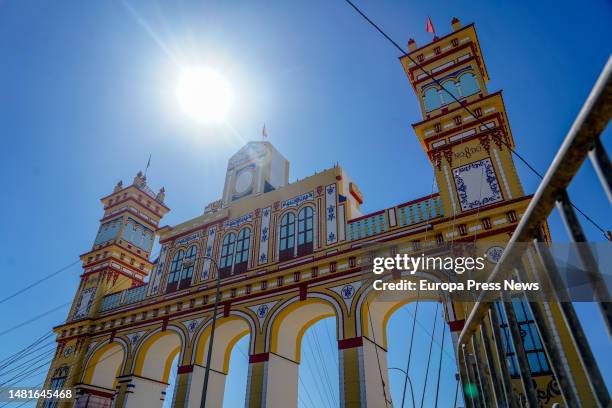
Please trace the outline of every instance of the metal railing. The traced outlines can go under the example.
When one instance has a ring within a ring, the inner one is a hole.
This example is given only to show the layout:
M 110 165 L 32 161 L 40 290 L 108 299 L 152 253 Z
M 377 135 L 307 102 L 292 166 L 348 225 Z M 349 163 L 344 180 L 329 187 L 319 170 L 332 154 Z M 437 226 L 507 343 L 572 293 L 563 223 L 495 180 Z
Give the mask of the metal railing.
M 565 288 L 552 256 L 548 249 L 543 229 L 548 217 L 555 207 L 559 210 L 571 241 L 578 244 L 587 240 L 566 189 L 588 156 L 591 160 L 608 200 L 612 204 L 612 168 L 600 138 L 612 115 L 612 61 L 611 57 L 568 133 L 490 277 L 489 282 L 516 276 L 524 281 L 530 278 L 523 262 L 525 243 L 533 243 L 533 251 L 541 267 L 532 272 L 539 281 L 549 282 L 566 326 L 592 392 L 598 405 L 602 407 L 610 406 L 610 396 L 573 306 L 564 292 Z M 521 406 L 512 388 L 507 358 L 500 337 L 499 318 L 490 298 L 483 292 L 479 296 L 466 321 L 457 343 L 459 368 L 463 384 L 469 383 L 478 387 L 478 397 L 465 396 L 466 406 Z M 565 404 L 570 407 L 583 405 L 574 385 L 575 374 L 563 358 L 563 352 L 551 329 L 544 306 L 545 299 L 528 299 L 534 323 Z M 538 407 L 537 395 L 510 295 L 504 292 L 499 300 L 505 312 L 518 365 L 525 400 L 529 407 Z M 582 265 L 609 334 L 612 334 L 612 312 L 609 293 L 589 245 L 577 245 L 577 254 Z M 612 239 L 607 231 L 607 239 Z

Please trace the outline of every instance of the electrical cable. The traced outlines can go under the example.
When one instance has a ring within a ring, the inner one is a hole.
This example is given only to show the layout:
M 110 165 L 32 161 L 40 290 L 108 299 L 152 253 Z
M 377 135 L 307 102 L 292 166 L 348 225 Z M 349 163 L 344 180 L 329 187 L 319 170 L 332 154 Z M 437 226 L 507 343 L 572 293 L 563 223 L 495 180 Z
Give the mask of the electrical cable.
M 428 360 L 425 373 L 425 378 L 423 386 L 422 394 L 421 399 L 420 408 L 423 408 L 425 394 L 428 382 L 428 376 L 430 365 L 435 332 L 438 314 L 439 303 L 436 301 L 436 309 L 434 313 L 434 319 L 433 324 L 430 341 L 428 356 Z

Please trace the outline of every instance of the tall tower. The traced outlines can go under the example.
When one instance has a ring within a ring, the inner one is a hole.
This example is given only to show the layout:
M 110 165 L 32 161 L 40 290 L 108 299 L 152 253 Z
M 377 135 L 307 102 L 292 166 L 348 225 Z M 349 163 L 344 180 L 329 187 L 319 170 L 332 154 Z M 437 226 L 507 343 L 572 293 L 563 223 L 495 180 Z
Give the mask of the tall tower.
M 104 214 L 100 222 L 100 226 L 91 250 L 81 255 L 84 272 L 68 318 L 72 320 L 85 319 L 97 310 L 98 301 L 104 296 L 134 286 L 140 286 L 153 267 L 150 257 L 159 220 L 170 210 L 163 202 L 165 194 L 163 186 L 156 195 L 146 183 L 146 177 L 139 171 L 131 185 L 124 187 L 120 180 L 115 187 L 113 193 L 101 199 L 104 207 Z
M 454 18 L 452 22 L 453 32 L 419 48 L 414 40 L 408 40 L 409 53 L 400 59 L 420 104 L 423 120 L 412 125 L 433 166 L 437 184 L 443 202 L 445 214 L 455 215 L 472 211 L 481 207 L 525 196 L 514 165 L 509 147 L 515 147 L 503 100 L 501 91 L 490 93 L 486 85 L 489 79 L 474 25 L 463 27 L 458 19 Z
M 131 185 L 124 187 L 122 181 L 118 182 L 111 194 L 101 199 L 104 209 L 99 228 L 90 251 L 81 255 L 83 272 L 65 325 L 73 326 L 70 330 L 62 329 L 55 356 L 51 364 L 46 384 L 53 388 L 70 388 L 78 385 L 80 369 L 87 349 L 104 296 L 116 293 L 118 297 L 125 293 L 124 289 L 141 286 L 145 291 L 144 279 L 151 271 L 153 267 L 150 257 L 159 221 L 170 210 L 164 203 L 164 187 L 156 194 L 147 185 L 145 176 L 139 171 Z M 113 391 L 108 389 L 86 390 L 80 389 L 79 393 L 104 393 Z

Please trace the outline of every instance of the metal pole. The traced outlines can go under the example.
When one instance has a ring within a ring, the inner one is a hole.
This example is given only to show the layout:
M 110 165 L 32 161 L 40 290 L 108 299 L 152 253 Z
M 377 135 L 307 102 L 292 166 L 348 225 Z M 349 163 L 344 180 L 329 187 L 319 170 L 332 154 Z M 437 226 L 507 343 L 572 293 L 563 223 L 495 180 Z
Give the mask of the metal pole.
M 499 380 L 498 373 L 494 364 L 491 346 L 489 341 L 490 339 L 486 325 L 487 324 L 485 320 L 483 320 L 480 327 L 480 334 L 482 341 L 483 345 L 483 349 L 486 359 L 487 366 L 489 371 L 491 375 L 491 379 L 493 386 L 493 390 L 495 405 L 496 407 L 507 405 L 503 391 L 501 382 Z
M 536 391 L 533 384 L 530 367 L 526 355 L 516 316 L 510 296 L 504 291 L 502 291 L 502 298 L 504 309 L 514 348 L 517 359 L 519 369 L 524 392 L 529 407 L 534 408 L 538 407 L 538 401 Z
M 571 302 L 567 291 L 561 279 L 557 268 L 547 246 L 541 233 L 539 233 L 535 243 L 536 250 L 545 272 L 544 276 L 549 278 L 553 288 L 553 292 L 570 335 L 590 386 L 595 394 L 600 406 L 604 407 L 608 406 L 610 402 L 610 398 L 608 390 L 598 365 L 595 359 L 579 319 Z
M 217 264 L 212 258 L 208 257 L 203 257 L 200 259 L 209 259 L 215 267 L 217 275 L 216 276 L 216 290 L 211 327 L 211 333 L 207 352 L 207 356 L 204 379 L 202 399 L 201 398 L 200 408 L 206 408 L 206 403 L 207 393 L 209 376 L 210 372 L 210 368 L 215 331 L 216 319 L 218 306 L 220 299 L 220 286 L 221 278 L 219 269 Z
M 493 400 L 491 394 L 490 384 L 485 372 L 483 364 L 482 364 L 480 347 L 479 345 L 477 336 L 474 334 L 472 337 L 472 343 L 474 351 L 474 361 L 479 382 L 482 393 L 482 398 L 483 406 L 487 407 L 491 406 L 491 401 Z
M 507 406 L 514 408 L 519 406 L 512 388 L 512 380 L 509 372 L 507 356 L 504 350 L 502 341 L 499 334 L 501 327 L 495 306 L 489 309 L 489 316 L 492 328 L 492 334 L 500 368 L 502 375 L 502 382 Z
M 468 386 L 471 389 L 476 386 L 476 382 L 474 378 L 473 373 L 470 366 L 468 353 L 466 344 L 462 344 L 463 360 L 468 382 L 463 385 L 464 402 L 469 405 L 476 408 L 480 407 L 480 401 L 479 396 L 474 397 L 474 395 L 467 395 L 466 390 Z
M 612 166 L 604 147 L 601 142 L 599 137 L 596 137 L 589 150 L 589 157 L 594 168 L 607 195 L 609 201 L 612 205 Z
M 555 340 L 549 330 L 544 313 L 541 306 L 538 302 L 529 300 L 528 303 L 536 328 L 549 361 L 555 378 L 559 384 L 562 395 L 565 401 L 568 406 L 580 406 L 580 402 L 569 380 L 571 373 L 567 372 L 563 364 L 560 351 Z M 529 278 L 521 261 L 517 266 L 517 270 L 519 278 L 522 282 L 526 282 Z
M 569 199 L 568 193 L 564 189 L 560 194 L 556 204 L 568 232 L 572 239 L 576 244 L 576 250 L 586 274 L 607 327 L 609 336 L 612 336 L 612 305 L 606 283 L 602 276 L 592 252 L 587 243 L 586 237 L 579 221 Z

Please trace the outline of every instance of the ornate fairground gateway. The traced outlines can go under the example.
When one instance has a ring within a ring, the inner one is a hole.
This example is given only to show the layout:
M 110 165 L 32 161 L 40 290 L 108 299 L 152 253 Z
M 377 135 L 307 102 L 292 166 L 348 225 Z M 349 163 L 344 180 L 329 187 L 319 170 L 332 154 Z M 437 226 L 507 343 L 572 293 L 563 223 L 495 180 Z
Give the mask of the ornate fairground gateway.
M 438 247 L 449 242 L 475 241 L 491 245 L 491 254 L 500 252 L 494 243 L 507 242 L 523 216 L 532 196 L 524 194 L 509 148 L 515 146 L 501 91 L 491 92 L 486 88 L 489 77 L 473 23 L 464 27 L 453 18 L 452 32 L 420 48 L 410 39 L 408 54 L 399 59 L 421 106 L 422 120 L 412 126 L 431 163 L 438 192 L 363 216 L 359 210 L 364 198 L 356 183 L 339 165 L 294 183 L 289 183 L 289 162 L 267 141 L 249 142 L 229 160 L 223 193 L 219 200 L 207 205 L 202 215 L 175 226 L 158 227 L 161 218 L 170 210 L 164 203 L 164 188 L 156 194 L 140 172 L 129 185 L 117 184 L 112 193 L 101 199 L 105 211 L 91 250 L 81 256 L 83 267 L 80 284 L 66 322 L 56 328 L 58 348 L 46 379 L 46 388 L 74 388 L 77 401 L 40 401 L 38 406 L 117 407 L 162 407 L 173 359 L 178 355 L 179 364 L 173 399 L 174 407 L 201 407 L 217 276 L 221 283 L 205 406 L 221 408 L 231 349 L 241 337 L 250 336 L 246 406 L 251 407 L 296 407 L 302 334 L 314 323 L 329 316 L 336 319 L 341 407 L 390 407 L 386 325 L 392 313 L 415 297 L 396 302 L 375 302 L 379 293 L 363 280 L 363 270 L 370 270 L 367 251 L 373 241 L 399 252 Z M 469 363 L 458 368 L 467 404 L 479 407 L 482 403 L 474 394 L 487 396 L 490 405 L 516 405 L 518 401 L 530 400 L 525 390 L 535 389 L 538 406 L 549 406 L 564 399 L 527 303 L 516 301 L 512 317 L 503 306 L 492 307 L 495 319 L 486 324 L 485 343 L 469 343 L 458 361 Z M 561 353 L 562 362 L 572 374 L 569 385 L 585 407 L 597 404 L 557 302 L 546 303 L 547 326 Z M 456 346 L 473 304 L 442 300 L 448 325 Z M 507 322 L 518 323 L 524 341 L 518 348 Z M 532 386 L 524 388 L 525 368 L 516 362 L 527 355 Z M 156 234 L 162 247 L 155 262 L 150 256 Z M 501 371 L 510 380 L 501 382 Z

